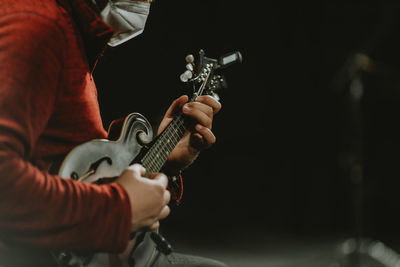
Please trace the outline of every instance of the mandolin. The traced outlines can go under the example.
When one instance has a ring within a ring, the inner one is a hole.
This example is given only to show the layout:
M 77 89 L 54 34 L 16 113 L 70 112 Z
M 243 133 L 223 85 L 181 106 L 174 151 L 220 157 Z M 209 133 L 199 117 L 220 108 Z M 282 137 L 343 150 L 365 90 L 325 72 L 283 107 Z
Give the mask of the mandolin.
M 60 177 L 88 183 L 103 183 L 108 178 L 117 177 L 129 166 L 135 163 L 141 163 L 148 173 L 161 171 L 169 155 L 191 125 L 191 121 L 181 113 L 170 122 L 163 132 L 153 139 L 151 124 L 140 113 L 133 113 L 121 120 L 111 123 L 109 130 L 109 139 L 98 139 L 83 143 L 71 150 L 62 163 L 58 173 Z M 204 51 L 200 50 L 196 65 L 193 55 L 186 56 L 186 70 L 180 77 L 181 81 L 186 83 L 193 91 L 189 101 L 193 103 L 199 95 L 209 95 L 219 100 L 217 91 L 227 87 L 225 78 L 218 71 L 242 60 L 241 54 L 237 51 L 223 56 L 218 59 L 206 57 Z M 172 250 L 168 242 L 160 235 L 159 230 L 133 233 L 125 253 L 117 255 L 118 266 L 141 267 L 148 267 L 154 260 L 158 253 L 169 254 Z M 59 266 L 70 267 L 76 267 L 113 266 L 113 261 L 107 253 L 80 254 L 67 251 L 52 251 L 52 255 Z

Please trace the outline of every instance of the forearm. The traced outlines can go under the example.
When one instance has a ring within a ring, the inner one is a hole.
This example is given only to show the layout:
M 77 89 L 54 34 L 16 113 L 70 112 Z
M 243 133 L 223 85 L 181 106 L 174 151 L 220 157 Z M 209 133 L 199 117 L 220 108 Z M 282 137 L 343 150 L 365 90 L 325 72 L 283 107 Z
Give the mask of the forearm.
M 69 249 L 81 251 L 122 251 L 126 246 L 130 230 L 130 207 L 127 194 L 118 184 L 96 185 L 76 182 L 70 179 L 63 179 L 49 174 L 38 169 L 31 164 L 8 152 L 3 149 L 0 153 L 0 209 L 0 231 L 7 239 L 17 243 L 45 248 L 59 249 Z

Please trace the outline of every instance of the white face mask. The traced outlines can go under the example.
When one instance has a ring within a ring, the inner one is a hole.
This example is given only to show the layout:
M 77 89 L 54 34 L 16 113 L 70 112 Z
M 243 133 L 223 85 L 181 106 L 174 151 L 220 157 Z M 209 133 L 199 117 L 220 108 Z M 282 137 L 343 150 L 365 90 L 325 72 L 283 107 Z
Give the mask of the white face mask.
M 108 45 L 114 47 L 133 38 L 137 36 L 143 32 L 150 8 L 150 3 L 130 0 L 109 0 L 107 4 L 104 9 L 100 12 L 100 16 L 104 22 L 114 29 L 114 33 L 110 40 L 109 39 Z

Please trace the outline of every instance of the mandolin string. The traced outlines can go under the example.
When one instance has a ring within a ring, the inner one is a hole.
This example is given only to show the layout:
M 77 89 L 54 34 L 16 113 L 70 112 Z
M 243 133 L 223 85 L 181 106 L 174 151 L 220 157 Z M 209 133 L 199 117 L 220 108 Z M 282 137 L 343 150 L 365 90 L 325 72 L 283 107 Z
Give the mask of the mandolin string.
M 145 167 L 151 172 L 158 172 L 162 167 L 165 163 L 169 155 L 183 136 L 187 129 L 187 122 L 184 117 L 182 113 L 181 113 L 170 123 L 154 144 L 149 150 L 144 157 L 142 161 Z
M 167 127 L 155 143 L 149 150 L 143 158 L 143 163 L 145 167 L 151 172 L 156 172 L 160 170 L 165 163 L 169 155 L 183 136 L 186 130 L 185 120 L 181 113 L 180 115 L 173 120 Z
M 182 113 L 181 113 L 171 122 L 157 140 L 154 145 L 150 148 L 148 152 L 144 157 L 145 167 L 147 165 L 150 172 L 158 172 L 162 167 L 165 163 L 169 155 L 186 132 L 187 128 L 187 121 Z M 164 157 L 160 158 L 160 153 Z
M 158 143 L 154 148 L 158 155 L 162 154 L 162 159 L 155 162 L 158 163 L 155 167 L 155 171 L 159 171 L 164 164 L 167 159 L 169 155 L 175 147 L 176 145 L 183 136 L 187 128 L 183 127 L 184 123 L 184 119 L 181 115 L 171 122 L 171 125 L 167 129 L 163 135 L 159 138 Z
M 171 124 L 155 143 L 151 150 L 149 154 L 149 157 L 153 159 L 154 164 L 152 166 L 152 171 L 158 171 L 166 160 L 166 156 L 164 160 L 164 154 L 160 152 L 162 152 L 163 141 L 166 135 L 167 137 L 173 125 L 172 124 L 174 122 L 171 122 Z M 162 158 L 160 160 L 160 153 Z

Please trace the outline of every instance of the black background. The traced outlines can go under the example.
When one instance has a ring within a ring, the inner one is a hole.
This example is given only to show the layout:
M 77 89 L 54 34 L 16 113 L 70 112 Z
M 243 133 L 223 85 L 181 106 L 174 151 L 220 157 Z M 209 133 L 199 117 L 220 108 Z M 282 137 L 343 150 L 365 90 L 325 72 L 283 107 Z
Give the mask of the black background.
M 99 99 L 105 126 L 112 120 L 133 112 L 143 113 L 156 128 L 163 114 L 173 100 L 186 92 L 178 77 L 185 69 L 185 55 L 196 54 L 203 48 L 207 56 L 216 58 L 228 52 L 239 50 L 243 56 L 243 63 L 226 69 L 225 74 L 230 87 L 221 94 L 222 111 L 215 116 L 213 129 L 218 141 L 211 149 L 204 151 L 192 167 L 184 172 L 184 201 L 163 223 L 166 233 L 180 232 L 182 236 L 222 237 L 253 236 L 265 233 L 278 233 L 308 236 L 333 235 L 353 236 L 360 229 L 354 221 L 363 219 L 363 235 L 395 243 L 399 238 L 399 155 L 400 81 L 399 63 L 400 5 L 392 1 L 321 1 L 313 2 L 293 1 L 155 0 L 143 34 L 114 50 L 109 50 L 101 60 L 94 73 L 99 92 Z M 349 102 L 350 67 L 354 66 L 353 55 L 363 53 L 378 63 L 379 68 L 359 73 L 365 89 L 359 109 Z M 350 168 L 354 157 L 361 159 L 364 169 L 362 184 L 354 184 L 350 178 Z M 353 119 L 354 107 L 360 116 Z

